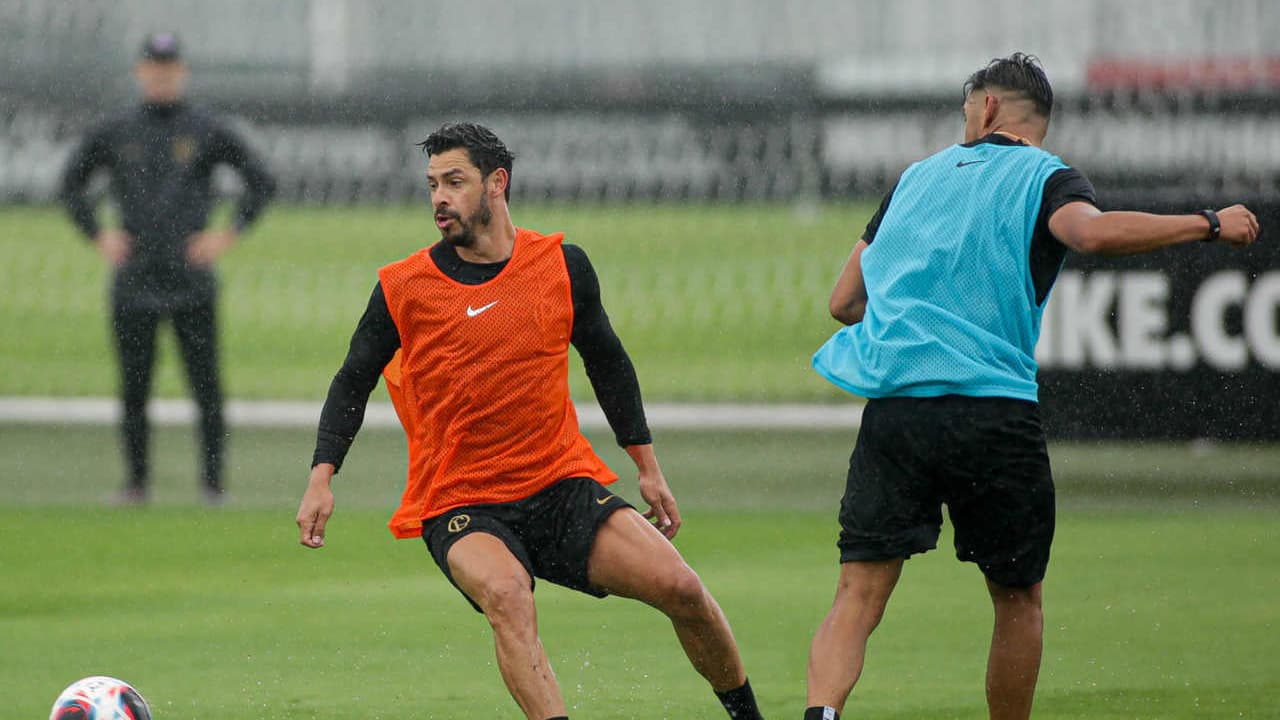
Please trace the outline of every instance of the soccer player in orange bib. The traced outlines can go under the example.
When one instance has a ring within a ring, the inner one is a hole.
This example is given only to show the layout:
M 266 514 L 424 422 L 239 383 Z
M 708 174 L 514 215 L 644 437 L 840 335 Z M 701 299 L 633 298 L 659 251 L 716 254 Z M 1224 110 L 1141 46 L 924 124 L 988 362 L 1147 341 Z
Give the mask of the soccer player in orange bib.
M 584 252 L 562 238 L 515 227 L 508 212 L 513 155 L 490 129 L 471 123 L 446 124 L 420 144 L 429 157 L 427 180 L 441 241 L 383 269 L 322 410 L 311 476 L 297 515 L 303 546 L 321 548 L 335 504 L 330 484 L 361 424 L 369 395 L 383 374 L 408 438 L 409 470 L 406 491 L 389 525 L 396 538 L 422 537 L 440 570 L 491 623 L 500 673 L 516 702 L 529 720 L 567 719 L 566 706 L 538 635 L 533 591 L 535 577 L 599 597 L 611 594 L 641 600 L 666 614 L 694 668 L 708 681 L 731 718 L 761 718 L 730 628 L 719 606 L 671 543 L 682 521 L 654 453 L 634 369 L 602 306 L 598 280 Z M 606 487 L 617 479 L 581 434 L 568 386 L 568 345 L 576 348 L 616 439 L 638 467 L 640 495 L 650 508 L 644 516 Z

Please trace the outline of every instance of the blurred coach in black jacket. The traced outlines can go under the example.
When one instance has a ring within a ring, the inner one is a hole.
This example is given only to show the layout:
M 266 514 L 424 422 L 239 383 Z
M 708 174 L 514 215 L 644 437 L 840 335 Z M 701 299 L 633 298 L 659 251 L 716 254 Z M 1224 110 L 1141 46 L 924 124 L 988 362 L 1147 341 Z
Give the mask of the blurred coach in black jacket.
M 147 36 L 135 72 L 143 102 L 92 128 L 71 156 L 63 177 L 62 198 L 77 226 L 116 269 L 112 289 L 112 322 L 121 371 L 122 431 L 129 476 L 120 499 L 129 504 L 146 502 L 148 490 L 148 423 L 145 409 L 150 390 L 157 326 L 167 317 L 174 327 L 200 417 L 204 500 L 215 504 L 223 500 L 222 459 L 225 434 L 217 356 L 216 281 L 212 266 L 261 212 L 274 192 L 274 181 L 240 136 L 219 118 L 184 101 L 187 72 L 177 37 L 169 32 Z M 213 201 L 213 168 L 221 163 L 239 172 L 246 188 L 230 228 L 206 228 Z M 101 227 L 86 189 L 93 174 L 101 167 L 109 173 L 111 194 L 119 210 L 120 228 Z

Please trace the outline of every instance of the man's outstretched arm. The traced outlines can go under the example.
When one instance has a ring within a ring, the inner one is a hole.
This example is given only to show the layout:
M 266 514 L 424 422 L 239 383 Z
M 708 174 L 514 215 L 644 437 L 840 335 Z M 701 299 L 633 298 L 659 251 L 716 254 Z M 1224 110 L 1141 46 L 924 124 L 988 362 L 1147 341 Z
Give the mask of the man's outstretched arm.
M 638 379 L 633 364 L 612 327 L 602 303 L 598 278 L 585 253 L 575 246 L 565 245 L 564 252 L 570 277 L 574 308 L 574 324 L 571 341 L 581 357 L 593 390 L 619 445 L 623 447 L 637 467 L 640 494 L 650 508 L 645 514 L 667 538 L 675 536 L 681 523 L 677 505 L 658 463 L 645 417 Z
M 369 396 L 376 386 L 382 371 L 400 346 L 399 334 L 386 306 L 385 298 L 380 284 L 375 287 L 366 310 L 353 334 L 347 356 L 331 384 L 320 418 L 310 477 L 296 519 L 301 534 L 300 540 L 303 545 L 314 548 L 323 547 L 325 526 L 333 511 L 334 501 L 330 486 L 332 476 L 338 472 L 352 443 L 362 424 Z
M 1058 240 L 1077 252 L 1110 255 L 1124 255 L 1142 253 L 1172 245 L 1203 240 L 1211 240 L 1243 247 L 1255 242 L 1259 231 L 1258 221 L 1254 214 L 1242 205 L 1234 205 L 1215 212 L 1219 227 L 1216 237 L 1211 235 L 1213 225 L 1209 217 L 1201 214 L 1165 215 L 1131 211 L 1101 211 L 1089 203 L 1073 202 L 1059 208 L 1049 219 L 1049 229 Z
M 574 245 L 564 245 L 564 253 L 571 284 L 574 312 L 571 342 L 583 360 L 584 368 L 600 406 L 620 447 L 651 444 L 652 440 L 645 416 L 639 383 L 634 366 L 621 341 L 613 329 L 603 306 L 598 278 L 584 251 Z

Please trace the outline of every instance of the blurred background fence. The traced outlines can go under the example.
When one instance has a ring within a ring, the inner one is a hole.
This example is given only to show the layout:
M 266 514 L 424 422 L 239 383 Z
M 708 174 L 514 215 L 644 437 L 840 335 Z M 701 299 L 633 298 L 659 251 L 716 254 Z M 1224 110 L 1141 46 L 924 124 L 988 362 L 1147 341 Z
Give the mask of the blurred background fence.
M 604 279 L 625 300 L 616 320 L 638 346 L 657 348 L 645 362 L 670 369 L 653 386 L 657 398 L 807 400 L 837 397 L 806 382 L 805 357 L 831 326 L 823 316 L 823 298 L 870 206 L 909 163 L 960 138 L 961 82 L 990 58 L 1021 49 L 1042 57 L 1059 100 L 1047 146 L 1093 179 L 1104 205 L 1180 209 L 1245 201 L 1279 219 L 1280 161 L 1280 3 L 1270 0 L 1082 0 L 1072 3 L 957 0 L 704 0 L 473 2 L 303 0 L 198 2 L 194 0 L 0 0 L 0 202 L 41 205 L 55 199 L 58 174 L 72 144 L 88 124 L 134 97 L 129 70 L 145 32 L 172 28 L 184 38 L 197 100 L 232 114 L 268 158 L 286 201 L 304 206 L 399 205 L 424 199 L 421 156 L 412 145 L 445 119 L 477 119 L 492 125 L 517 153 L 513 192 L 522 203 L 709 205 L 784 205 L 794 209 L 769 216 L 714 214 L 714 233 L 697 214 L 625 214 L 647 228 L 623 230 L 601 219 L 599 234 L 625 238 L 630 247 L 592 245 L 593 228 L 573 236 L 619 265 Z M 1107 286 L 1107 266 L 1071 259 L 1071 305 L 1048 312 L 1051 337 L 1074 333 L 1079 343 L 1042 348 L 1049 398 L 1070 397 L 1100 373 L 1156 404 L 1140 428 L 1122 425 L 1134 416 L 1108 407 L 1109 426 L 1097 425 L 1098 408 L 1074 401 L 1055 404 L 1079 414 L 1061 421 L 1076 434 L 1213 434 L 1219 414 L 1191 424 L 1167 422 L 1190 403 L 1213 408 L 1205 396 L 1250 397 L 1248 423 L 1235 423 L 1228 436 L 1280 436 L 1280 300 L 1273 291 L 1277 254 L 1264 247 L 1240 258 L 1163 253 Z M 309 274 L 296 246 L 280 251 L 275 267 L 295 269 L 288 296 L 232 257 L 225 269 L 249 323 L 269 316 L 252 305 L 300 304 L 286 336 L 332 335 L 351 320 L 322 304 L 343 287 L 344 312 L 355 312 L 378 256 Z M 714 334 L 686 327 L 678 343 L 666 337 L 672 315 L 708 296 L 719 303 Z M 30 317 L 29 271 L 11 264 L 0 305 L 7 318 Z M 101 384 L 68 382 L 4 386 L 6 393 L 95 392 Z M 285 228 L 268 216 L 264 231 L 315 236 L 317 223 L 339 224 L 330 212 Z M 1133 301 L 1161 307 L 1155 315 L 1130 312 L 1129 295 L 1106 288 L 1138 288 L 1154 272 L 1156 290 Z M 626 266 L 638 244 L 648 245 L 661 264 Z M 45 286 L 84 284 L 83 276 L 36 276 Z M 1227 270 L 1241 274 L 1227 294 L 1209 282 Z M 6 350 L 9 367 L 49 351 Z M 796 244 L 791 235 L 825 233 L 828 245 Z M 682 254 L 691 242 L 718 244 L 693 258 Z M 727 249 L 755 254 L 726 270 Z M 732 334 L 752 333 L 750 348 L 723 342 Z M 42 226 L 33 220 L 5 224 L 9 233 Z M 854 202 L 833 227 L 829 207 Z M 1072 321 L 1079 303 L 1089 300 L 1089 321 Z M 772 354 L 779 364 L 752 366 L 747 358 Z M 403 249 L 422 241 L 426 228 L 416 228 Z M 736 381 L 724 366 L 749 367 Z
M 48 200 L 59 159 L 86 122 L 133 96 L 128 69 L 145 32 L 173 27 L 187 40 L 196 96 L 246 118 L 281 176 L 285 198 L 310 202 L 399 201 L 418 193 L 420 161 L 411 144 L 444 119 L 478 116 L 496 127 L 523 154 L 514 188 L 523 198 L 753 200 L 876 194 L 912 160 L 957 138 L 961 82 L 989 59 L 1021 48 L 1043 58 L 1060 100 L 1051 146 L 1106 188 L 1190 186 L 1202 191 L 1275 192 L 1280 175 L 1280 51 L 1280 4 L 1267 0 L 1087 0 L 1072 3 L 957 0 L 807 0 L 789 3 L 731 0 L 623 0 L 602 4 L 570 0 L 443 2 L 310 0 L 199 2 L 195 0 L 0 0 L 0 171 L 0 199 Z

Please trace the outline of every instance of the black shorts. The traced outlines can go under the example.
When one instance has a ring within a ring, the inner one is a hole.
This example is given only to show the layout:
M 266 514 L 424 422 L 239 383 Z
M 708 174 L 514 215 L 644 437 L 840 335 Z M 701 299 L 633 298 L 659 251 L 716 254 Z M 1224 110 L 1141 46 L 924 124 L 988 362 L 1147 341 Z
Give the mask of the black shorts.
M 852 454 L 839 518 L 841 562 L 904 558 L 936 548 L 942 522 L 941 505 L 945 503 L 955 531 L 955 546 L 958 559 L 977 563 L 989 580 L 1008 587 L 1030 587 L 1045 576 L 1055 524 L 1054 488 L 1037 404 L 1008 398 L 977 398 L 952 395 L 933 398 L 887 398 L 870 400 L 865 407 L 856 446 Z
M 456 588 L 446 557 L 454 542 L 473 532 L 485 532 L 500 539 L 528 572 L 532 581 L 535 577 L 598 597 L 604 597 L 607 593 L 590 585 L 588 578 L 588 560 L 599 526 L 615 511 L 633 506 L 592 478 L 572 478 L 562 480 L 530 497 L 512 502 L 459 507 L 423 522 L 422 536 L 434 560 Z M 471 598 L 467 597 L 476 611 L 481 610 Z

